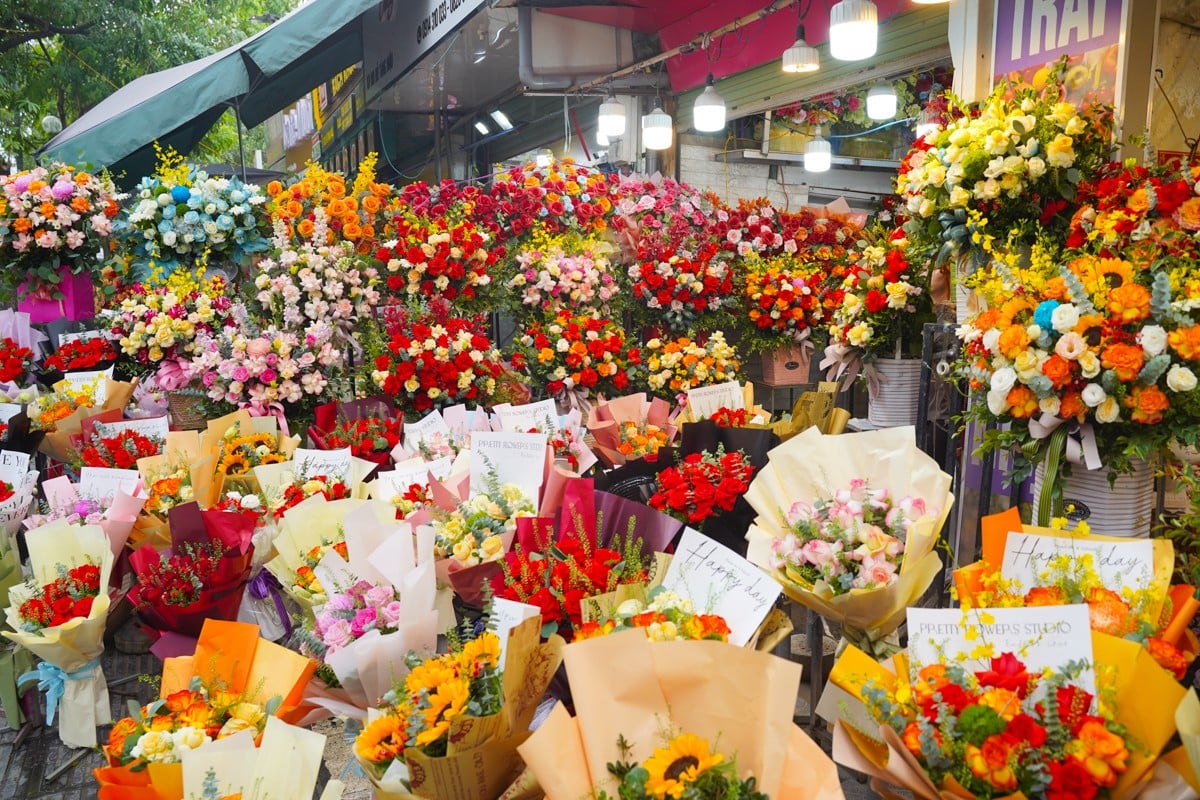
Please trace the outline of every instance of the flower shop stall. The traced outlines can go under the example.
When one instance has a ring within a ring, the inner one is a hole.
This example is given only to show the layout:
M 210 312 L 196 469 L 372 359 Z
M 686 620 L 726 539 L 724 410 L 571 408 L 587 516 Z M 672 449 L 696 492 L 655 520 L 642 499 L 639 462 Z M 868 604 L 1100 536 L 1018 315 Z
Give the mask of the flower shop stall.
M 0 438 L 0 573 L 10 650 L 0 658 L 0 701 L 14 724 L 22 702 L 72 747 L 100 745 L 100 797 L 219 798 L 250 792 L 263 769 L 323 744 L 302 728 L 348 719 L 356 775 L 380 798 L 606 797 L 841 797 L 834 760 L 866 774 L 884 797 L 899 786 L 920 797 L 1162 797 L 1197 780 L 1186 750 L 1197 602 L 1185 526 L 1154 519 L 1153 472 L 1197 446 L 1200 169 L 1111 162 L 1111 109 L 1067 103 L 1054 79 L 1039 87 L 1003 86 L 977 106 L 945 99 L 939 127 L 915 142 L 899 171 L 895 215 L 866 223 L 829 207 L 793 209 L 750 197 L 734 205 L 667 177 L 614 175 L 565 160 L 511 166 L 486 183 L 393 186 L 377 181 L 370 156 L 353 177 L 310 164 L 304 173 L 260 187 L 208 175 L 167 150 L 127 198 L 92 174 L 61 163 L 1 178 L 0 260 L 32 268 L 0 322 L 0 408 L 11 409 Z M 932 334 L 957 336 L 956 357 L 940 356 L 986 451 L 1008 450 L 1034 502 L 983 518 L 979 548 L 960 546 L 958 446 L 926 447 Z M 163 663 L 158 688 L 114 713 L 103 671 L 115 631 L 133 632 Z M 829 378 L 779 414 L 754 388 L 814 367 Z M 789 646 L 795 625 L 807 631 L 809 713 L 794 716 L 802 675 Z M 844 390 L 856 382 L 870 399 L 865 425 L 851 419 Z M 50 337 L 39 312 L 81 319 Z M 297 773 L 292 796 L 311 796 L 317 777 Z M 831 676 L 823 657 L 827 625 L 839 653 Z

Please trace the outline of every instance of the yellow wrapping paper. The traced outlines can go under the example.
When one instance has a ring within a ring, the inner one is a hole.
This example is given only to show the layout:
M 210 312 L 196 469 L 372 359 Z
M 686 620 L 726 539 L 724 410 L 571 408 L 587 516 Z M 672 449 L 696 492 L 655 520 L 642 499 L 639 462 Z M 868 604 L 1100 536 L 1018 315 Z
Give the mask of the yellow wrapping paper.
M 1113 681 L 1112 698 L 1115 721 L 1127 729 L 1127 741 L 1138 743 L 1131 747 L 1126 769 L 1111 794 L 1119 800 L 1141 795 L 1150 779 L 1159 755 L 1176 730 L 1176 710 L 1184 701 L 1185 690 L 1138 643 L 1092 632 L 1094 662 L 1107 667 Z M 838 763 L 872 776 L 883 785 L 900 786 L 920 797 L 971 797 L 961 792 L 947 794 L 947 787 L 936 788 L 890 726 L 881 726 L 878 731 L 863 732 L 839 719 L 835 731 L 834 758 Z M 907 681 L 907 660 L 898 659 L 897 672 L 890 671 L 851 645 L 845 650 L 833 667 L 829 681 L 862 702 L 862 688 L 873 682 L 889 688 L 898 681 Z M 1172 783 L 1164 778 L 1159 783 L 1164 787 Z
M 10 589 L 6 620 L 11 630 L 2 631 L 4 636 L 26 648 L 39 658 L 68 674 L 57 709 L 60 740 L 71 747 L 93 747 L 97 744 L 96 727 L 112 721 L 107 686 L 99 661 L 104 649 L 103 637 L 110 600 L 106 591 L 113 562 L 113 554 L 104 530 L 98 526 L 75 526 L 57 522 L 30 531 L 26 538 L 36 591 L 58 578 L 58 566 L 69 568 L 83 564 L 91 564 L 100 566 L 100 594 L 95 598 L 88 618 L 75 618 L 63 624 L 32 633 L 20 630 L 19 606 L 32 595 L 27 586 L 19 585 Z
M 912 428 L 906 427 L 828 437 L 811 427 L 771 451 L 768 464 L 755 477 L 745 497 L 758 514 L 747 534 L 747 558 L 777 578 L 788 596 L 829 619 L 843 625 L 847 640 L 864 649 L 883 652 L 884 641 L 905 619 L 906 611 L 926 590 L 943 564 L 935 549 L 937 537 L 952 507 L 951 477 L 941 471 L 936 462 L 916 447 Z M 887 488 L 895 499 L 908 495 L 923 498 L 930 513 L 911 524 L 898 580 L 887 586 L 874 589 L 856 589 L 838 596 L 823 582 L 807 585 L 792 580 L 781 571 L 771 567 L 772 542 L 788 534 L 785 514 L 796 500 L 814 501 L 848 485 L 852 479 L 865 479 L 872 489 Z
M 550 800 L 579 800 L 606 792 L 615 797 L 615 781 L 604 766 L 617 760 L 643 761 L 665 743 L 664 735 L 687 731 L 707 739 L 721 752 L 736 756 L 740 776 L 756 776 L 759 790 L 771 797 L 823 800 L 843 797 L 835 765 L 792 722 L 801 666 L 767 654 L 711 641 L 650 642 L 642 632 L 633 630 L 570 644 L 563 653 L 577 708 L 573 719 L 558 705 L 539 729 L 518 749 Z M 633 748 L 626 756 L 617 745 L 621 737 Z

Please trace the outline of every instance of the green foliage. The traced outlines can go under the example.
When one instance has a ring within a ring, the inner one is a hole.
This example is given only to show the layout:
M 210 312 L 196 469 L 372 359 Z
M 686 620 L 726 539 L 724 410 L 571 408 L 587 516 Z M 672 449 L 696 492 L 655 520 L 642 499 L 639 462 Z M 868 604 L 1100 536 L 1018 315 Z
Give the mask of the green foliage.
M 195 60 L 243 40 L 264 27 L 264 22 L 252 19 L 266 15 L 283 16 L 296 5 L 296 0 L 24 0 L 16 4 L 0 4 L 0 159 L 20 158 L 23 168 L 32 164 L 32 153 L 52 137 L 41 129 L 41 118 L 54 113 L 66 127 L 88 109 L 137 77 Z M 237 135 L 232 115 L 226 114 L 191 155 L 202 161 L 233 160 L 237 151 Z M 266 137 L 259 129 L 246 142 L 247 152 L 261 146 Z

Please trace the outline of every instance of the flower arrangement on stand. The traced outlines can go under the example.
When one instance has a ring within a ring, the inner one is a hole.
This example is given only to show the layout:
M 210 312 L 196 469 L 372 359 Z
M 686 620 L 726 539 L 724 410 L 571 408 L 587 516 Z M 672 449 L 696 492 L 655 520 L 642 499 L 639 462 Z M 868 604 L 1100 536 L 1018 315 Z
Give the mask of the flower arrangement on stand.
M 739 380 L 741 365 L 736 349 L 726 341 L 723 332 L 718 330 L 710 335 L 705 342 L 698 342 L 686 337 L 671 339 L 653 338 L 646 342 L 642 352 L 643 367 L 638 377 L 650 392 L 663 396 L 678 397 L 697 387 Z
M 575 396 L 582 401 L 601 394 L 610 395 L 623 392 L 629 388 L 641 357 L 640 349 L 630 344 L 621 325 L 612 319 L 563 309 L 547 314 L 544 319 L 531 322 L 519 330 L 512 359 L 514 368 L 524 370 L 539 389 L 554 398 Z
M 497 177 L 490 192 L 496 202 L 499 215 L 512 240 L 519 239 L 538 225 L 553 233 L 572 230 L 588 233 L 600 233 L 608 228 L 607 219 L 620 195 L 618 177 L 578 165 L 569 159 L 552 161 L 546 168 L 530 163 L 516 167 Z
M 719 331 L 732 321 L 732 312 L 738 301 L 732 265 L 714 242 L 705 242 L 693 254 L 685 251 L 669 250 L 656 252 L 629 267 L 628 273 L 632 284 L 632 295 L 638 303 L 636 316 L 648 325 L 664 325 L 667 331 L 677 334 L 699 331 Z
M 567 310 L 579 315 L 611 315 L 621 307 L 620 288 L 610 260 L 615 248 L 606 241 L 572 232 L 552 236 L 538 227 L 533 232 L 514 255 L 514 275 L 506 280 L 504 285 L 512 294 L 513 311 L 519 318 L 542 317 L 549 311 Z
M 475 405 L 486 403 L 496 391 L 504 369 L 500 353 L 478 326 L 463 318 L 449 317 L 443 323 L 418 321 L 408 327 L 396 326 L 382 352 L 375 356 L 370 378 L 376 387 L 395 400 L 399 409 L 422 416 L 431 410 L 458 403 L 469 402 Z
M 471 220 L 451 217 L 427 218 L 403 213 L 395 219 L 396 240 L 379 248 L 374 257 L 385 265 L 386 283 L 389 290 L 410 300 L 442 299 L 452 303 L 459 309 L 483 306 L 489 295 L 498 253 L 489 247 L 489 235 Z
M 158 266 L 169 273 L 182 268 L 205 267 L 225 262 L 239 263 L 246 255 L 267 251 L 266 222 L 263 206 L 267 198 L 257 186 L 246 184 L 236 177 L 213 177 L 185 161 L 183 157 L 170 148 L 162 149 L 156 145 L 157 162 L 155 174 L 143 178 L 134 191 L 136 201 L 117 230 L 135 276 L 142 281 L 152 278 Z
M 620 199 L 613 210 L 612 228 L 617 233 L 626 259 L 632 261 L 639 252 L 662 252 L 678 246 L 692 249 L 712 236 L 712 226 L 728 219 L 728 214 L 716 194 L 701 191 L 689 185 L 656 175 L 648 180 L 626 179 L 620 184 Z
M 94 315 L 94 279 L 100 268 L 100 248 L 112 233 L 121 198 L 108 175 L 97 175 L 57 162 L 0 177 L 0 266 L 0 296 L 7 301 L 5 305 L 31 311 L 35 323 L 61 318 L 88 319 Z
M 795 345 L 809 340 L 815 332 L 819 333 L 826 318 L 826 312 L 822 303 L 823 285 L 828 276 L 819 264 L 804 262 L 795 256 L 787 254 L 766 259 L 751 259 L 747 262 L 742 296 L 749 322 L 747 326 L 750 352 L 760 352 Z

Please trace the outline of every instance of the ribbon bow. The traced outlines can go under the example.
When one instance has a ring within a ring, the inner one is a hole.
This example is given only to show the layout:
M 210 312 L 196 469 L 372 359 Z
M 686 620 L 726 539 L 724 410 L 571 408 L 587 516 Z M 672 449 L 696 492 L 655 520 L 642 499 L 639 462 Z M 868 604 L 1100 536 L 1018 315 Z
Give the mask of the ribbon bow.
M 38 681 L 37 688 L 47 695 L 47 712 L 46 721 L 47 725 L 52 725 L 58 703 L 65 694 L 66 680 L 83 680 L 92 678 L 100 662 L 97 657 L 78 670 L 69 673 L 55 665 L 44 661 L 40 662 L 35 670 L 22 674 L 17 681 L 19 687 L 34 680 Z
M 867 380 L 869 393 L 873 397 L 877 395 L 880 388 L 887 380 L 870 362 L 864 363 L 859 349 L 838 343 L 827 346 L 824 351 L 824 357 L 818 368 L 826 371 L 826 380 L 839 381 L 844 375 L 846 379 L 842 386 L 843 390 L 852 384 L 861 371 Z
M 269 595 L 274 602 L 281 622 L 285 629 L 285 635 L 290 635 L 293 628 L 280 591 L 281 585 L 276 577 L 266 569 L 261 569 L 258 573 L 248 584 L 248 591 L 252 597 L 259 599 L 266 599 Z
M 278 421 L 280 431 L 283 436 L 289 436 L 288 425 L 284 409 L 281 403 L 277 402 L 273 402 L 267 403 L 257 398 L 242 406 L 253 416 L 256 417 L 275 416 Z
M 1094 431 L 1090 423 L 1080 424 L 1073 420 L 1068 421 L 1053 415 L 1043 414 L 1036 419 L 1030 418 L 1029 429 L 1035 440 L 1034 445 L 1040 449 L 1041 440 L 1048 440 L 1045 450 L 1045 467 L 1040 495 L 1035 499 L 1036 507 L 1035 524 L 1048 525 L 1053 512 L 1053 491 L 1058 479 L 1060 460 L 1064 456 L 1072 463 L 1082 463 L 1090 470 L 1098 469 L 1102 466 Z

